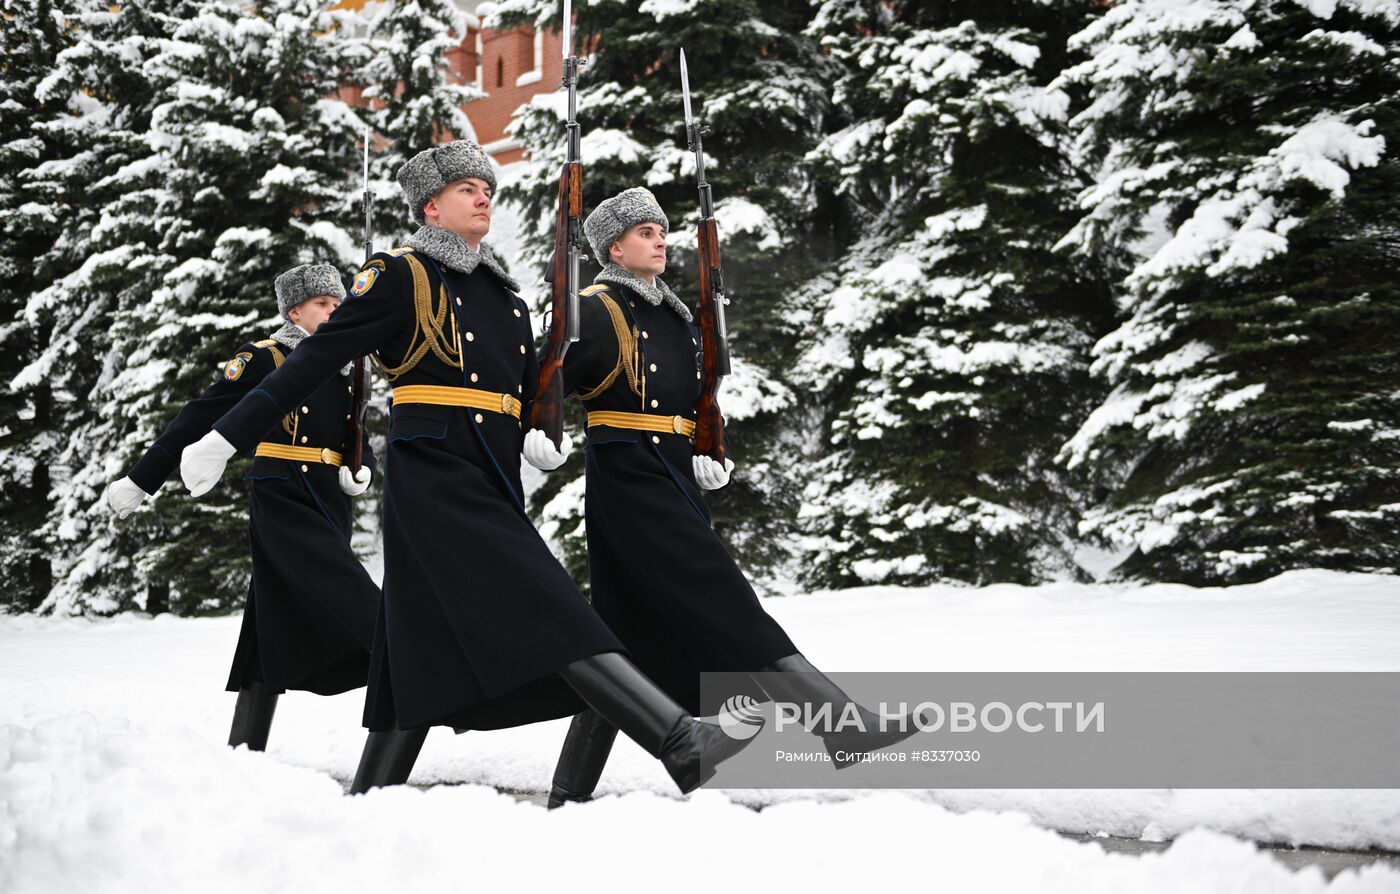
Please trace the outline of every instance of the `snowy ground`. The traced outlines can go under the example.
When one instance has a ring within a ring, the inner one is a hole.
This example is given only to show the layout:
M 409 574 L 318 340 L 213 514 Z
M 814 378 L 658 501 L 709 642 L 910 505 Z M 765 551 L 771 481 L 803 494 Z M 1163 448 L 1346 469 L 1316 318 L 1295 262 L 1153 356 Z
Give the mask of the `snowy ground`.
M 747 890 L 769 883 L 825 889 L 900 880 L 920 888 L 1034 891 L 1400 891 L 1400 871 L 1380 866 L 1342 873 L 1329 883 L 1317 868 L 1292 873 L 1249 841 L 1400 850 L 1400 791 L 1170 791 L 704 792 L 680 801 L 660 767 L 629 743 L 620 741 L 601 788 L 615 797 L 553 813 L 499 791 L 538 792 L 547 786 L 566 721 L 486 734 L 433 731 L 411 781 L 421 786 L 343 797 L 362 745 L 360 692 L 327 699 L 293 693 L 282 699 L 267 755 L 223 747 L 234 697 L 221 691 L 238 628 L 237 618 L 186 620 L 165 617 L 98 620 L 0 617 L 0 892 L 360 890 L 388 886 L 411 893 L 490 885 L 516 890 L 553 888 L 582 872 L 584 890 L 672 885 L 686 891 L 723 876 Z M 1400 579 L 1298 571 L 1258 585 L 1216 590 L 1059 584 L 1036 587 L 869 589 L 769 601 L 768 607 L 815 663 L 830 671 L 881 670 L 1400 670 Z M 1058 831 L 1176 841 L 1161 853 L 1132 858 L 1065 838 Z

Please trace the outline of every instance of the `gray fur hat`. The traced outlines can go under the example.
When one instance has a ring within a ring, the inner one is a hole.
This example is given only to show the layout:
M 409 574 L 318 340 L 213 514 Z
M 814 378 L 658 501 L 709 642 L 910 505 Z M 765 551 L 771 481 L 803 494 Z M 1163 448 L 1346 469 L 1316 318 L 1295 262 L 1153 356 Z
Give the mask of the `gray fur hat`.
M 413 219 L 421 224 L 425 222 L 423 207 L 427 200 L 437 195 L 450 184 L 468 178 L 477 178 L 486 182 L 494 193 L 497 183 L 491 160 L 477 143 L 470 140 L 458 140 L 420 152 L 401 166 L 395 176 L 409 204 Z
M 311 298 L 328 295 L 344 301 L 346 292 L 338 270 L 334 266 L 326 264 L 304 264 L 287 270 L 275 279 L 275 289 L 279 311 L 283 318 L 289 320 L 288 313 L 290 309 Z
M 594 253 L 594 260 L 601 264 L 609 260 L 608 248 L 629 228 L 638 224 L 649 222 L 660 224 L 663 232 L 669 232 L 669 223 L 662 209 L 652 193 L 644 187 L 634 187 L 626 190 L 600 203 L 586 219 L 584 225 L 585 235 Z

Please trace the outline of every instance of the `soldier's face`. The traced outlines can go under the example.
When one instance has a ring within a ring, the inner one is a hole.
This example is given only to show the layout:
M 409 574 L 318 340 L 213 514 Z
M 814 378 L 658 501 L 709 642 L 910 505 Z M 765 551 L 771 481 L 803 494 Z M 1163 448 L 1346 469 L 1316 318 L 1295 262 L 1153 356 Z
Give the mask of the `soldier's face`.
M 331 296 L 318 296 L 307 300 L 295 306 L 288 310 L 288 316 L 291 321 L 309 333 L 314 333 L 320 325 L 326 321 L 340 304 L 340 300 Z
M 492 196 L 489 184 L 477 178 L 469 178 L 452 183 L 424 204 L 424 215 L 427 223 L 448 229 L 465 239 L 476 248 L 491 228 Z
M 666 270 L 666 235 L 659 223 L 645 222 L 629 228 L 610 246 L 609 253 L 612 260 L 648 281 Z

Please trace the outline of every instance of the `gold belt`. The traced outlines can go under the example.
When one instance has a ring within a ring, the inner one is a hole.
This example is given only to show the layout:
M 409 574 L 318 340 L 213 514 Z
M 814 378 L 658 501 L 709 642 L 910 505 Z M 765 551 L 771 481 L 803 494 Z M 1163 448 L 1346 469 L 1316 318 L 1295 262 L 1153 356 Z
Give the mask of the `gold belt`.
M 409 404 L 423 404 L 472 408 L 507 415 L 519 420 L 522 406 L 518 399 L 511 395 L 464 387 L 420 385 L 402 385 L 393 389 L 392 405 Z
M 341 453 L 325 448 L 299 447 L 268 442 L 262 442 L 257 445 L 255 455 L 259 457 L 269 457 L 294 461 L 322 463 L 335 467 L 342 466 L 343 458 Z
M 693 435 L 696 426 L 694 422 L 678 415 L 669 417 L 654 414 L 607 411 L 589 411 L 587 418 L 588 427 L 601 426 L 666 433 L 675 433 L 689 437 Z

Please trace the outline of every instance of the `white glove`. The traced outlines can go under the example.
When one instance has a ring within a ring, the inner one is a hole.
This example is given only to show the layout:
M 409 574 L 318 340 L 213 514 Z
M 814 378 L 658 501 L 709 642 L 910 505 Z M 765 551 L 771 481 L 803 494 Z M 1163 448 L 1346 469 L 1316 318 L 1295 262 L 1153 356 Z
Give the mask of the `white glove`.
M 212 489 L 222 475 L 227 462 L 236 453 L 236 449 L 217 431 L 212 430 L 197 442 L 187 447 L 182 453 L 180 469 L 182 479 L 192 496 L 198 497 Z
M 368 489 L 372 474 L 371 469 L 367 466 L 362 466 L 357 473 L 352 473 L 348 466 L 341 466 L 338 473 L 340 490 L 350 496 L 357 496 L 363 493 Z
M 125 518 L 145 500 L 149 495 L 128 477 L 124 477 L 111 483 L 105 492 L 105 501 L 110 510 L 120 518 Z
M 567 433 L 562 433 L 561 446 L 557 449 L 545 432 L 538 429 L 532 429 L 526 434 L 522 451 L 525 458 L 532 466 L 543 471 L 552 471 L 564 463 L 572 449 L 572 440 Z
M 729 482 L 730 473 L 734 467 L 733 461 L 725 457 L 723 465 L 706 455 L 694 455 L 693 460 L 693 469 L 696 482 L 703 490 L 714 490 L 725 486 Z

